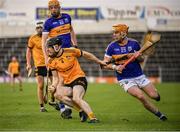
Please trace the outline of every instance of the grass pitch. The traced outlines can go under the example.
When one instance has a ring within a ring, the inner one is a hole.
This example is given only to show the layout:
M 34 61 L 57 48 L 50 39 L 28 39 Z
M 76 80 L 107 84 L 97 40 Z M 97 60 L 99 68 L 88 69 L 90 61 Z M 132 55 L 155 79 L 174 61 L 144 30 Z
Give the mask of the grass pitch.
M 0 84 L 0 130 L 3 131 L 125 131 L 129 130 L 138 131 L 142 130 L 155 131 L 159 130 L 164 131 L 168 130 L 169 131 L 180 130 L 180 83 L 165 83 L 156 85 L 158 90 L 161 95 L 161 102 L 156 102 L 152 100 L 161 111 L 167 115 L 168 121 L 163 122 L 142 107 L 142 104 L 124 92 L 122 88 L 116 84 L 89 84 L 88 91 L 87 89 L 86 99 L 91 106 L 98 119 L 102 122 L 95 124 L 81 123 L 77 112 L 73 110 L 73 119 L 65 120 L 60 117 L 59 112 L 55 110 L 50 105 L 45 105 L 49 112 L 45 113 L 39 112 L 39 107 L 36 94 L 36 84 L 32 83 L 25 83 L 23 87 L 25 91 L 20 92 L 17 85 L 15 91 L 11 88 L 9 84 Z

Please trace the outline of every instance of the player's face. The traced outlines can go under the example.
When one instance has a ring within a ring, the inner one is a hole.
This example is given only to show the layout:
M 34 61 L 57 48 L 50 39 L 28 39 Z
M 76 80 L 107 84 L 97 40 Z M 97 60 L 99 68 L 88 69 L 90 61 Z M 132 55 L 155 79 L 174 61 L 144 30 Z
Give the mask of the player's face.
M 56 55 L 55 51 L 52 47 L 48 47 L 47 50 L 48 56 L 51 57 L 56 57 Z
M 42 30 L 44 29 L 40 26 L 35 28 L 37 29 L 36 30 L 38 35 L 42 35 Z
M 113 31 L 113 39 L 117 41 L 121 41 L 125 38 L 126 34 L 122 32 L 117 31 Z
M 49 47 L 47 48 L 47 52 L 50 57 L 56 57 L 60 50 L 61 49 L 59 45 L 54 45 L 53 47 Z
M 59 18 L 60 12 L 60 7 L 56 5 L 53 5 L 49 7 L 50 12 L 52 16 L 57 18 L 58 16 Z
M 17 58 L 16 60 L 16 57 L 12 57 L 12 61 L 15 62 L 16 62 Z

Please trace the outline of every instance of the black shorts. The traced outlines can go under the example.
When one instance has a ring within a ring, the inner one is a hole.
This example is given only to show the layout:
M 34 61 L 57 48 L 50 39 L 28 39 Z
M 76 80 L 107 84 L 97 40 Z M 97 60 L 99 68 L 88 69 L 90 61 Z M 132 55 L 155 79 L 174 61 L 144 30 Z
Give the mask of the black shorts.
M 47 75 L 47 70 L 46 66 L 39 66 L 35 68 L 35 76 L 41 76 L 46 77 Z M 50 69 L 49 72 L 49 76 L 52 76 L 52 73 Z
M 13 74 L 13 78 L 15 78 L 19 76 L 19 74 Z
M 79 85 L 83 86 L 83 87 L 85 90 L 86 91 L 88 83 L 85 77 L 80 77 L 74 80 L 74 81 L 69 84 L 65 84 L 64 86 L 71 87 L 72 88 L 77 85 Z

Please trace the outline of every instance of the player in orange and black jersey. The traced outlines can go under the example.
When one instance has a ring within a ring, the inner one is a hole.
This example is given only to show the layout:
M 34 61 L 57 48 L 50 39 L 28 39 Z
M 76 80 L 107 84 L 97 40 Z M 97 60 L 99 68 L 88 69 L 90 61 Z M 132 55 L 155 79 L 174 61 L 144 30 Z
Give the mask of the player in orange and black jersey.
M 75 108 L 80 111 L 82 110 L 85 112 L 80 112 L 81 122 L 82 121 L 83 122 L 87 120 L 87 116 L 86 119 L 82 119 L 82 115 L 81 114 L 87 114 L 90 120 L 90 123 L 94 123 L 98 122 L 98 121 L 91 109 L 88 103 L 83 99 L 85 95 L 87 87 L 87 81 L 85 77 L 85 74 L 81 68 L 81 67 L 78 61 L 78 58 L 82 56 L 83 57 L 87 59 L 95 62 L 102 65 L 106 65 L 107 64 L 97 58 L 92 54 L 88 52 L 75 48 L 61 48 L 62 40 L 57 37 L 53 38 L 52 38 L 47 41 L 47 52 L 50 58 L 48 62 L 48 66 L 51 70 L 52 68 L 53 80 L 52 85 L 48 89 L 52 92 L 56 91 L 55 93 L 55 97 L 60 100 L 64 102 L 66 104 Z
M 29 39 L 26 54 L 27 66 L 27 70 L 30 70 L 32 68 L 31 63 L 31 57 L 32 55 L 35 67 L 35 74 L 38 86 L 37 92 L 38 94 L 38 99 L 40 106 L 40 110 L 41 112 L 45 112 L 47 111 L 44 106 L 43 94 L 44 82 L 44 77 L 48 76 L 47 75 L 47 69 L 45 63 L 45 61 L 42 49 L 42 34 L 43 22 L 38 22 L 36 25 L 36 30 L 37 34 L 32 35 Z M 56 106 L 56 110 L 58 107 L 54 101 L 55 101 L 53 96 L 52 95 L 50 103 L 48 104 Z M 59 109 L 60 109 L 62 113 L 66 110 L 64 104 L 61 104 Z M 49 75 L 51 80 L 52 80 L 52 75 L 51 71 L 49 71 Z
M 71 24 L 71 19 L 70 15 L 69 15 L 65 13 L 61 13 L 61 9 L 60 4 L 58 0 L 49 0 L 48 5 L 49 10 L 51 14 L 51 17 L 46 20 L 44 24 L 43 30 L 42 41 L 42 45 L 43 51 L 45 55 L 45 62 L 47 62 L 47 54 L 45 49 L 45 45 L 48 38 L 57 37 L 61 39 L 62 41 L 62 48 L 66 48 L 73 47 L 71 46 L 77 47 L 77 41 L 75 33 L 72 25 Z
M 37 91 L 38 99 L 40 106 L 40 110 L 41 112 L 45 112 L 47 111 L 44 106 L 43 94 L 44 82 L 44 77 L 46 77 L 47 73 L 47 69 L 45 65 L 44 55 L 43 54 L 41 41 L 42 37 L 42 32 L 43 22 L 38 22 L 36 25 L 36 30 L 37 34 L 32 35 L 29 39 L 28 41 L 28 45 L 26 53 L 26 57 L 27 65 L 26 69 L 29 70 L 32 68 L 31 61 L 31 57 L 33 57 L 34 64 L 35 68 L 35 74 L 37 82 L 38 87 Z M 51 75 L 53 74 L 51 73 L 50 73 Z
M 11 61 L 8 66 L 8 71 L 10 74 L 11 80 L 10 78 L 11 84 L 13 87 L 14 88 L 15 79 L 17 78 L 19 82 L 19 90 L 22 91 L 23 90 L 22 87 L 22 80 L 20 74 L 20 66 L 18 61 L 16 57 L 14 56 L 13 56 Z

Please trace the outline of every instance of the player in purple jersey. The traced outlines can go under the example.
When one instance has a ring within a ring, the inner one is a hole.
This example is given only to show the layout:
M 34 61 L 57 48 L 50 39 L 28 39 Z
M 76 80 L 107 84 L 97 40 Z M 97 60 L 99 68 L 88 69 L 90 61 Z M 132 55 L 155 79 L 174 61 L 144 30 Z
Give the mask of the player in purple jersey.
M 146 109 L 154 114 L 159 117 L 159 119 L 163 121 L 168 119 L 167 118 L 167 117 L 158 110 L 158 108 L 153 105 L 147 98 L 144 94 L 144 93 L 148 95 L 151 98 L 157 101 L 160 101 L 160 96 L 157 91 L 153 84 L 146 77 L 143 73 L 140 64 L 143 60 L 143 56 L 141 56 L 137 59 L 127 65 L 125 69 L 121 71 L 120 65 L 125 63 L 132 55 L 136 54 L 136 51 L 140 50 L 140 46 L 138 42 L 135 40 L 131 39 L 127 37 L 128 31 L 128 26 L 124 24 L 113 25 L 113 35 L 114 41 L 109 44 L 106 50 L 105 56 L 104 57 L 104 61 L 107 62 L 111 62 L 112 59 L 115 60 L 115 64 L 109 64 L 108 66 L 104 67 L 104 69 L 108 69 L 115 70 L 117 78 L 118 81 L 121 87 L 132 96 L 138 99 L 143 105 Z M 119 59 L 118 58 L 123 55 L 125 55 L 123 58 Z
M 61 39 L 63 44 L 62 45 L 63 48 L 67 48 L 72 47 L 72 46 L 77 47 L 77 41 L 75 33 L 71 24 L 71 19 L 70 15 L 63 13 L 61 13 L 61 8 L 60 4 L 58 0 L 49 0 L 48 5 L 49 10 L 51 14 L 51 17 L 46 20 L 44 24 L 42 36 L 42 44 L 43 50 L 45 57 L 45 61 L 47 65 L 47 54 L 45 49 L 45 45 L 48 38 L 57 37 L 59 37 Z

